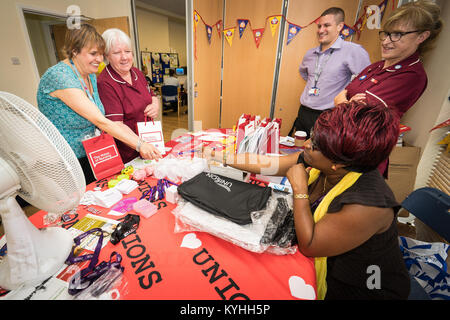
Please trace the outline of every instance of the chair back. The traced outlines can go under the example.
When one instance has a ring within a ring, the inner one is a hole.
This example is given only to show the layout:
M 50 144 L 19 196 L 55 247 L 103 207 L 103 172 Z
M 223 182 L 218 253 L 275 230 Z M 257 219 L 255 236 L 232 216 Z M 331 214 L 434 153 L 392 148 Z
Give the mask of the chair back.
M 177 86 L 169 85 L 163 85 L 161 88 L 161 92 L 163 97 L 166 96 L 177 96 L 178 92 L 177 90 Z
M 429 187 L 423 187 L 425 188 L 420 188 L 414 191 L 409 195 L 406 198 L 401 205 L 404 208 L 427 225 L 446 240 L 450 242 L 450 196 L 438 189 Z

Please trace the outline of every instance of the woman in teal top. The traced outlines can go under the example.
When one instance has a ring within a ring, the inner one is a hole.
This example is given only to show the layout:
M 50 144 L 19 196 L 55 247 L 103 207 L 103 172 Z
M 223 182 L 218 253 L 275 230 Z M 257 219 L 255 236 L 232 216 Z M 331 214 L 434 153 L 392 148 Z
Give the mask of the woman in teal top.
M 85 151 L 81 142 L 86 137 L 92 137 L 95 133 L 95 125 L 91 122 L 77 113 L 61 100 L 49 94 L 55 91 L 73 88 L 84 90 L 77 76 L 70 66 L 61 61 L 47 70 L 40 80 L 37 96 L 38 106 L 40 110 L 55 126 L 67 141 L 78 158 L 82 158 L 86 156 Z M 97 82 L 95 74 L 90 74 L 89 79 L 93 86 L 93 101 L 101 113 L 105 114 L 104 108 L 99 97 L 97 90 Z
M 126 130 L 104 116 L 105 111 L 98 94 L 96 76 L 99 64 L 103 61 L 103 55 L 105 44 L 101 35 L 96 32 L 95 28 L 87 24 L 83 24 L 79 29 L 69 30 L 66 35 L 64 50 L 68 58 L 49 68 L 40 81 L 37 96 L 38 107 L 43 114 L 47 116 L 68 142 L 79 160 L 85 174 L 86 182 L 90 183 L 95 180 L 81 141 L 95 134 L 95 127 L 106 132 L 139 152 L 141 157 L 147 159 L 161 158 L 159 151 L 153 145 L 143 142 L 132 130 Z

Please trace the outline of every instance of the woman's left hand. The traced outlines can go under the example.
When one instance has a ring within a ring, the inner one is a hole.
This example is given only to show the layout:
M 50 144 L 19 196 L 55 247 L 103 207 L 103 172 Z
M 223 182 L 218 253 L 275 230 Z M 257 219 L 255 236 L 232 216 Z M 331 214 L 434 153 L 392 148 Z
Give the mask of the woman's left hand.
M 361 102 L 365 103 L 366 101 L 366 93 L 358 93 L 354 95 L 350 100 L 350 102 L 352 101 Z
M 159 109 L 159 99 L 155 97 L 152 98 L 152 103 L 148 105 L 147 106 L 144 111 L 144 114 L 148 117 L 153 119 L 158 117 Z
M 289 168 L 286 175 L 292 187 L 294 194 L 300 193 L 305 194 L 309 193 L 308 192 L 308 186 L 309 172 L 310 168 L 306 169 L 303 164 L 296 164 Z

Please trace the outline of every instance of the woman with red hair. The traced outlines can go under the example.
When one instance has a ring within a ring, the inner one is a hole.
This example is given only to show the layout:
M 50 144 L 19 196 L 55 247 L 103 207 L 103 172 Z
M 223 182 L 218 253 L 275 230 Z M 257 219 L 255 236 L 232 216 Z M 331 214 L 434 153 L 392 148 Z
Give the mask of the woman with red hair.
M 321 114 L 314 126 L 310 139 L 306 141 L 304 152 L 286 156 L 274 157 L 247 154 L 227 155 L 226 164 L 242 170 L 266 174 L 270 171 L 274 175 L 288 177 L 293 191 L 293 212 L 299 250 L 306 256 L 315 257 L 318 299 L 406 299 L 409 293 L 410 281 L 399 247 L 396 225 L 396 216 L 399 206 L 391 190 L 377 169 L 378 164 L 388 157 L 396 143 L 399 131 L 399 119 L 395 111 L 380 105 L 374 106 L 358 102 L 350 102 L 338 106 Z

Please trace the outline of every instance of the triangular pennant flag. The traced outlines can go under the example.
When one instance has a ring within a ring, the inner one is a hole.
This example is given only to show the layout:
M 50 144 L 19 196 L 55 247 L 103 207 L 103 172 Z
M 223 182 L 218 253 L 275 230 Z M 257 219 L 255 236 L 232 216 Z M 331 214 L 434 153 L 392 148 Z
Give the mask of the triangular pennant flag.
M 277 29 L 280 24 L 282 15 L 278 15 L 276 16 L 272 16 L 268 17 L 272 33 L 272 36 L 274 36 Z
M 234 37 L 235 28 L 233 27 L 234 28 L 229 28 L 224 30 L 223 32 L 226 39 L 230 46 L 232 46 L 233 37 Z
M 242 38 L 243 33 L 245 30 L 249 21 L 248 19 L 238 19 L 237 22 L 238 22 L 239 32 L 239 37 Z
M 220 21 L 217 21 L 215 25 L 220 39 L 221 36 L 222 26 L 222 20 L 218 20 Z
M 379 6 L 380 10 L 380 21 L 382 21 L 384 15 L 388 0 L 384 0 Z
M 212 27 L 206 24 L 205 24 L 207 39 L 208 39 L 208 43 L 211 44 L 212 28 Z
M 194 10 L 194 16 L 193 14 L 194 24 L 194 30 L 196 30 L 198 23 L 200 19 L 199 14 L 197 13 L 198 12 Z
M 355 32 L 355 30 L 345 24 L 344 25 L 344 26 L 340 33 L 341 38 L 345 39 L 354 34 Z
M 259 48 L 260 42 L 264 32 L 265 28 L 262 28 L 258 29 L 252 29 L 255 42 L 257 48 Z
M 362 32 L 363 24 L 363 20 L 365 16 L 365 14 L 359 18 L 355 24 L 353 28 L 354 30 L 357 34 L 357 37 L 359 41 L 361 30 Z
M 298 34 L 301 29 L 301 27 L 291 23 L 289 23 L 288 31 L 287 44 L 288 45 L 293 38 Z
M 447 120 L 434 127 L 430 130 L 430 132 L 436 129 L 445 127 L 450 126 L 450 119 Z
M 362 15 L 357 21 L 354 27 L 355 31 L 357 34 L 357 40 L 361 39 L 360 38 L 361 33 L 365 26 L 367 22 L 367 18 L 372 14 L 371 10 L 367 7 L 365 7 L 364 10 L 365 11 Z

